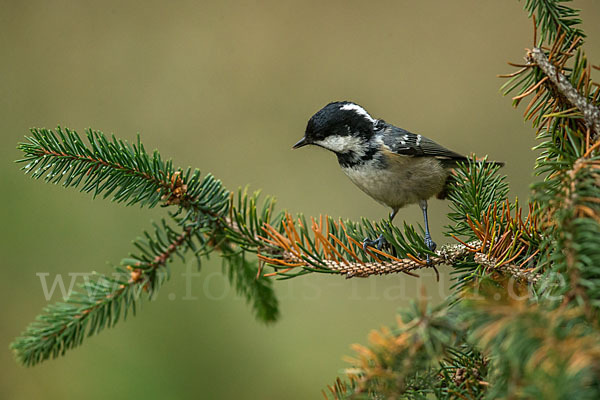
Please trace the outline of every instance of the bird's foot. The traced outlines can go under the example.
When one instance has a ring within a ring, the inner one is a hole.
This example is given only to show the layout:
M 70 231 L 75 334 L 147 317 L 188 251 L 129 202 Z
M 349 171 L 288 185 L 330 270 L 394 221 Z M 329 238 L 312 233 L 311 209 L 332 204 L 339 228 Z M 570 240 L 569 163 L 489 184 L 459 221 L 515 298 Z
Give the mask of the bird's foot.
M 362 243 L 363 250 L 366 251 L 368 246 L 369 247 L 374 247 L 380 250 L 384 247 L 383 246 L 388 244 L 387 240 L 385 239 L 383 235 L 380 235 L 377 239 L 373 240 L 369 239 L 370 238 L 365 238 Z
M 437 248 L 437 244 L 433 241 L 430 235 L 426 235 L 424 238 L 424 241 L 429 250 L 433 252 Z
M 434 242 L 429 234 L 426 234 L 424 238 L 424 241 L 426 245 L 430 251 L 434 252 L 437 247 L 437 244 Z M 430 264 L 431 260 L 430 261 L 430 257 L 427 253 L 426 258 L 427 265 L 428 264 Z

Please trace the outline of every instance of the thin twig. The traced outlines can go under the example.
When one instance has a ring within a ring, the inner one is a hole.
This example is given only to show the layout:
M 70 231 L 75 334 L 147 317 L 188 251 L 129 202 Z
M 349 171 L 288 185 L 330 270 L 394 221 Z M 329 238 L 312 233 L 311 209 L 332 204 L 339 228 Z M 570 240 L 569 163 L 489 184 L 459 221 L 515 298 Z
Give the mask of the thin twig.
M 401 259 L 396 258 L 390 261 L 372 262 L 351 262 L 343 263 L 332 260 L 319 260 L 327 268 L 347 278 L 358 277 L 367 277 L 373 275 L 382 275 L 396 273 L 410 273 L 410 271 L 427 268 L 434 268 L 438 265 L 452 265 L 459 259 L 473 252 L 468 247 L 462 244 L 449 244 L 436 251 L 436 256 L 430 257 L 429 263 L 419 263 L 409 258 Z M 296 262 L 301 263 L 307 263 L 290 252 L 284 252 L 282 256 L 282 260 L 292 263 Z M 469 246 L 477 246 L 479 243 L 470 243 Z
M 570 83 L 568 79 L 564 75 L 557 71 L 556 67 L 548 60 L 542 49 L 536 47 L 529 51 L 527 55 L 528 60 L 536 65 L 542 70 L 557 89 L 571 104 L 579 109 L 582 113 L 586 124 L 592 132 L 591 141 L 595 142 L 600 133 L 600 109 L 592 104 L 588 103 L 587 99 L 578 92 Z
M 476 253 L 474 257 L 475 262 L 476 262 L 491 270 L 495 270 L 509 274 L 516 279 L 526 281 L 526 282 L 535 284 L 541 279 L 541 275 L 537 273 L 528 271 L 523 269 L 516 265 L 512 264 L 499 265 L 502 264 L 495 259 L 490 257 L 483 253 Z

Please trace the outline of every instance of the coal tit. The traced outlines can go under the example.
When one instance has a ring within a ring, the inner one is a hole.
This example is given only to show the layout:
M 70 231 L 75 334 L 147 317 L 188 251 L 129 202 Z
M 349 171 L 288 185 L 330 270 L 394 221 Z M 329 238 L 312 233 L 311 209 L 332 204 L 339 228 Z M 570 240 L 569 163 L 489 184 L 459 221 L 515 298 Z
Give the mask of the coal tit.
M 294 145 L 294 149 L 309 145 L 315 145 L 334 152 L 343 171 L 360 189 L 374 199 L 392 210 L 389 217 L 391 222 L 400 208 L 413 203 L 419 203 L 423 213 L 425 228 L 424 242 L 430 250 L 434 252 L 436 245 L 429 232 L 427 210 L 427 200 L 432 197 L 444 198 L 450 171 L 458 162 L 467 161 L 466 157 L 448 149 L 421 135 L 412 133 L 373 117 L 362 107 L 353 102 L 341 101 L 328 104 L 311 117 L 306 127 L 305 136 Z M 385 242 L 383 235 L 374 240 L 364 239 L 363 248 L 376 245 L 380 250 Z

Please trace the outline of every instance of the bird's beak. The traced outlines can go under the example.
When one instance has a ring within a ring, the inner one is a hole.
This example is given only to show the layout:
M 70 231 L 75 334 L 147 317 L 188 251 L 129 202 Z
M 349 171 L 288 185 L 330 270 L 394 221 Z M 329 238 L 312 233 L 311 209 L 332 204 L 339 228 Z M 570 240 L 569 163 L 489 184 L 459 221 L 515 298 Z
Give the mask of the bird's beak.
M 298 141 L 292 148 L 292 149 L 296 149 L 304 146 L 310 144 L 306 139 L 306 137 L 304 137 Z

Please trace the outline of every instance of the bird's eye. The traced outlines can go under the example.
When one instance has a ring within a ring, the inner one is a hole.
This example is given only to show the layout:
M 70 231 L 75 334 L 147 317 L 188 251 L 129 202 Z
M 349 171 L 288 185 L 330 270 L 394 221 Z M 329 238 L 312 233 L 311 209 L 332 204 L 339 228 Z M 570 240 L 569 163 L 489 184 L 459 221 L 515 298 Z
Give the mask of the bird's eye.
M 377 122 L 375 124 L 375 130 L 380 130 L 384 129 L 385 125 L 385 121 L 381 120 L 377 120 Z

